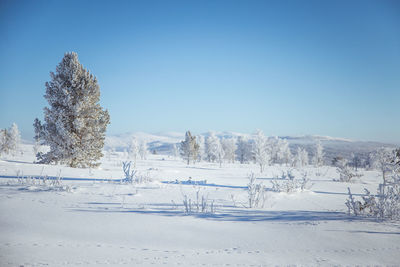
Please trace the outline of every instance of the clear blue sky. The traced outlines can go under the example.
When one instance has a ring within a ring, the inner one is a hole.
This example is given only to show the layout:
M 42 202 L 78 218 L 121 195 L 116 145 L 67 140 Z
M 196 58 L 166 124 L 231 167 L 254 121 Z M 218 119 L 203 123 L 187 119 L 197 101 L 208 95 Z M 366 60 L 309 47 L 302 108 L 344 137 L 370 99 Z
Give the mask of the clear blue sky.
M 18 124 L 25 138 L 33 138 L 32 124 L 35 117 L 43 118 L 45 82 L 50 80 L 49 72 L 54 70 L 66 51 L 77 51 L 81 63 L 97 76 L 101 89 L 101 104 L 110 111 L 111 119 L 108 134 L 136 131 L 152 132 L 192 130 L 197 133 L 210 130 L 248 132 L 261 129 L 268 135 L 292 135 L 313 134 L 400 143 L 400 1 L 294 1 L 220 1 L 110 1 L 36 1 L 0 0 L 0 128 L 9 127 L 13 121 Z

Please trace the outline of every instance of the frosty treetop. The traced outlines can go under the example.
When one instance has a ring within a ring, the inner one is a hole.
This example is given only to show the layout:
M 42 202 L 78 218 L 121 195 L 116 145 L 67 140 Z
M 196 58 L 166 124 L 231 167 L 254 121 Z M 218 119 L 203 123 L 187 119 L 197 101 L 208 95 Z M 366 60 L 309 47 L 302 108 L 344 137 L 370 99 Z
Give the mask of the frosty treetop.
M 101 151 L 104 145 L 105 134 L 106 128 L 109 123 L 110 118 L 107 110 L 103 110 L 99 103 L 100 97 L 100 89 L 96 78 L 79 63 L 78 56 L 75 52 L 66 53 L 56 69 L 56 73 L 51 72 L 51 81 L 46 83 L 46 92 L 45 97 L 50 106 L 44 108 L 45 122 L 43 126 L 39 123 L 35 123 L 35 131 L 39 130 L 45 144 L 50 146 L 50 152 L 38 155 L 40 162 L 45 163 L 55 162 L 64 163 L 72 167 L 90 167 L 99 165 L 95 162 L 103 156 Z

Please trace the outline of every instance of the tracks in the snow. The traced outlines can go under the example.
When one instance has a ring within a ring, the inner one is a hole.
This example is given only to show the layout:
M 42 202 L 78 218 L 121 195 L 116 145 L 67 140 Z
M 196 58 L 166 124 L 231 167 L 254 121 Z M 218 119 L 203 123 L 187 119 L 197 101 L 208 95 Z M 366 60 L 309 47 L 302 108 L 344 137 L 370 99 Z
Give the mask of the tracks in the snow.
M 266 249 L 250 250 L 238 247 L 219 249 L 157 249 L 149 247 L 144 247 L 98 243 L 67 243 L 63 242 L 53 243 L 43 243 L 39 242 L 25 243 L 20 242 L 18 243 L 7 242 L 5 243 L 0 243 L 0 260 L 1 266 L 100 266 L 116 266 L 120 265 L 131 266 L 223 266 L 269 266 L 273 265 L 273 259 L 285 257 L 285 255 L 304 255 L 308 256 L 312 259 L 314 264 L 320 264 L 330 260 L 335 254 L 334 258 L 339 258 L 345 255 L 353 255 L 358 258 L 363 255 L 372 254 L 381 255 L 382 253 L 395 254 L 400 254 L 400 246 L 390 247 L 379 247 L 348 249 L 336 249 L 332 248 L 328 249 L 310 249 L 306 248 L 302 249 Z M 22 251 L 30 252 L 32 257 L 24 253 L 22 260 L 17 253 Z

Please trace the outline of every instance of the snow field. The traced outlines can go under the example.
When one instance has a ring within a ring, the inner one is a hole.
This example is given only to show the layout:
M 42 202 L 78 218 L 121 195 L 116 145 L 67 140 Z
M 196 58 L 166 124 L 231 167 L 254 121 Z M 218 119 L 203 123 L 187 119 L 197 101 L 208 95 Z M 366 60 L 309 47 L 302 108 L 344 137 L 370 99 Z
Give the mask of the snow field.
M 188 166 L 180 159 L 163 155 L 148 155 L 148 160 L 139 160 L 137 164 L 138 172 L 150 176 L 153 181 L 145 184 L 135 185 L 112 182 L 105 180 L 123 178 L 122 165 L 122 153 L 115 153 L 109 158 L 103 158 L 100 169 L 74 169 L 58 165 L 33 165 L 32 145 L 22 145 L 24 154 L 0 160 L 0 176 L 16 176 L 17 171 L 27 177 L 43 175 L 57 176 L 61 169 L 61 177 L 101 179 L 95 181 L 63 180 L 62 184 L 70 186 L 71 192 L 49 187 L 19 183 L 17 179 L 0 178 L 0 266 L 7 266 L 174 266 L 262 266 L 291 265 L 322 266 L 343 265 L 399 265 L 400 256 L 400 225 L 392 222 L 380 222 L 373 219 L 348 216 L 345 204 L 348 186 L 356 194 L 362 194 L 364 186 L 374 192 L 380 180 L 379 173 L 374 171 L 363 171 L 364 176 L 352 184 L 332 181 L 339 177 L 333 167 L 305 167 L 312 184 L 310 190 L 288 194 L 268 191 L 265 208 L 247 209 L 247 174 L 259 171 L 259 166 L 252 164 L 217 164 L 201 162 Z M 197 192 L 216 204 L 216 213 L 185 213 L 183 205 L 184 195 L 195 201 Z M 285 166 L 268 166 L 262 175 L 257 174 L 258 180 L 271 189 L 270 180 L 285 170 Z M 204 181 L 199 185 L 188 184 L 189 176 L 192 181 Z

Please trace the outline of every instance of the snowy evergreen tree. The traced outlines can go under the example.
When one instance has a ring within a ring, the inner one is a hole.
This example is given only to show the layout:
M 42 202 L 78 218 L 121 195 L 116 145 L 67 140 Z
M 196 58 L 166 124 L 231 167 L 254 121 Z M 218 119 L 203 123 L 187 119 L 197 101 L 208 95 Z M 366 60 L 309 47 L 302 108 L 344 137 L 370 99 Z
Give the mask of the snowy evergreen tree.
M 323 161 L 324 154 L 322 145 L 320 140 L 318 140 L 317 144 L 316 142 L 315 154 L 313 160 L 313 162 L 316 167 L 321 167 L 324 163 L 324 159 Z
M 188 165 L 189 165 L 191 160 L 194 162 L 196 161 L 198 156 L 199 146 L 196 142 L 196 137 L 191 135 L 190 131 L 187 131 L 185 135 L 185 140 L 181 142 L 180 148 L 181 152 L 181 156 L 186 160 Z
M 224 159 L 231 163 L 234 163 L 235 161 L 235 152 L 237 148 L 235 138 L 225 138 L 221 140 L 222 147 L 224 151 Z
M 243 137 L 244 136 L 239 136 L 237 142 L 237 147 L 236 154 L 237 158 L 241 164 L 252 160 L 252 146 L 247 138 Z
M 264 134 L 261 130 L 257 130 L 255 134 L 253 146 L 253 150 L 252 150 L 255 161 L 260 167 L 260 172 L 262 173 L 264 169 L 264 166 L 269 165 L 271 159 L 270 154 L 268 150 L 268 143 L 267 139 Z
M 51 81 L 46 83 L 46 92 L 45 97 L 49 104 L 49 107 L 45 107 L 44 112 L 43 138 L 45 144 L 50 146 L 50 151 L 42 156 L 41 163 L 64 163 L 72 167 L 94 167 L 99 165 L 97 162 L 102 156 L 102 149 L 104 145 L 106 127 L 109 123 L 109 115 L 107 110 L 103 110 L 99 103 L 100 97 L 100 89 L 96 78 L 79 63 L 77 54 L 73 52 L 71 53 L 66 53 L 60 63 L 56 68 L 56 73 L 51 72 Z
M 205 151 L 206 157 L 209 162 L 214 162 L 218 160 L 220 152 L 221 146 L 219 139 L 213 132 L 210 132 L 208 137 L 206 138 L 205 145 Z
M 146 160 L 147 159 L 147 155 L 148 151 L 147 144 L 143 139 L 140 143 L 139 149 L 139 153 L 142 160 Z

